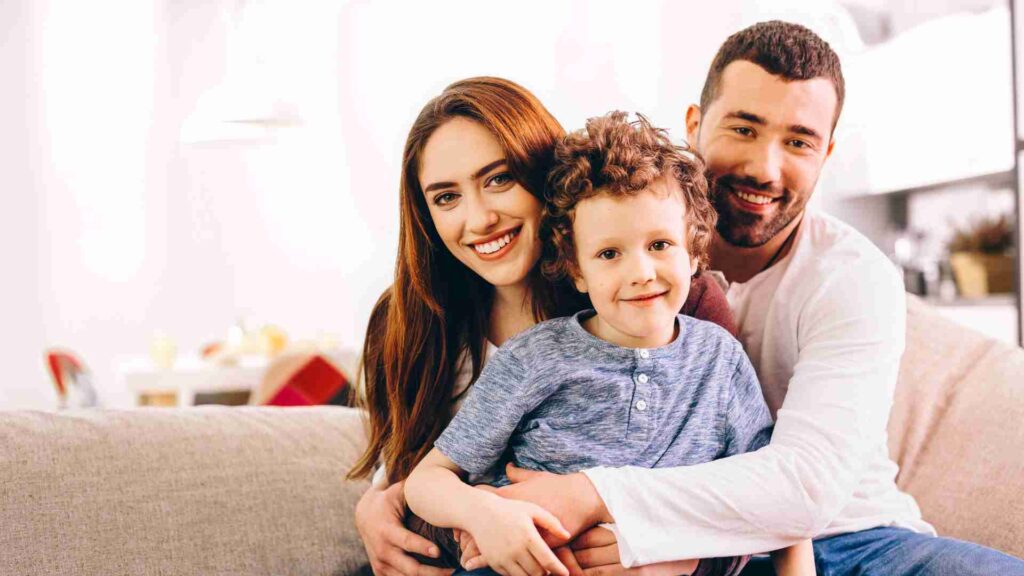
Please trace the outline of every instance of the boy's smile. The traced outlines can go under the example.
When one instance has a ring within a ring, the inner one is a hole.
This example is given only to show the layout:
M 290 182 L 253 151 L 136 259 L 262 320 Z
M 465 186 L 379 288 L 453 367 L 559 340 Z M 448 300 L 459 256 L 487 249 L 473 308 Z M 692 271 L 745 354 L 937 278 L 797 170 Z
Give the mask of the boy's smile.
M 686 244 L 686 209 L 678 183 L 673 178 L 662 178 L 650 187 L 633 195 L 615 196 L 605 193 L 583 200 L 576 206 L 573 227 L 579 271 L 576 287 L 588 294 L 598 314 L 584 323 L 586 329 L 602 339 L 624 347 L 651 348 L 669 344 L 675 335 L 675 318 L 686 299 L 694 266 Z

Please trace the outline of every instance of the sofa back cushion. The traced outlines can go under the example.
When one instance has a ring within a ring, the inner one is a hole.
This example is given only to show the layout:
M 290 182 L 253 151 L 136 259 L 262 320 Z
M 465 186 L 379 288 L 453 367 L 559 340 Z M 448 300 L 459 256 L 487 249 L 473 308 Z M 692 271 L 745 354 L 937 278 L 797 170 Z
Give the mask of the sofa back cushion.
M 361 420 L 355 410 L 337 407 L 287 408 L 243 408 L 203 407 L 188 409 L 101 410 L 58 413 L 0 412 L 0 567 L 1 574 L 311 574 L 345 574 L 357 572 L 367 562 L 352 521 L 353 507 L 367 484 L 344 481 L 344 476 L 365 444 Z
M 907 345 L 888 429 L 891 455 L 901 468 L 896 483 L 916 498 L 925 519 L 934 525 L 940 534 L 990 546 L 1024 558 L 1024 350 L 997 342 L 948 320 L 915 297 L 908 297 Z

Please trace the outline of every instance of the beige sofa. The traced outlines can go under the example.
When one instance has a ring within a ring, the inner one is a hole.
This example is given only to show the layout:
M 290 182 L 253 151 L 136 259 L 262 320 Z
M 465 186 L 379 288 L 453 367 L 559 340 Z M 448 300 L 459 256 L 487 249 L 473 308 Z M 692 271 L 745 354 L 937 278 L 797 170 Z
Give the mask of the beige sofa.
M 366 484 L 342 480 L 363 442 L 358 412 L 342 408 L 214 408 L 160 409 L 66 413 L 0 412 L 0 574 L 164 574 L 347 574 L 365 570 L 365 556 L 352 522 L 352 510 Z M 915 300 L 909 306 L 908 348 L 890 428 L 892 452 L 902 468 L 898 483 L 917 497 L 926 516 L 943 534 L 965 538 L 1024 557 L 1024 351 L 999 344 L 953 325 Z

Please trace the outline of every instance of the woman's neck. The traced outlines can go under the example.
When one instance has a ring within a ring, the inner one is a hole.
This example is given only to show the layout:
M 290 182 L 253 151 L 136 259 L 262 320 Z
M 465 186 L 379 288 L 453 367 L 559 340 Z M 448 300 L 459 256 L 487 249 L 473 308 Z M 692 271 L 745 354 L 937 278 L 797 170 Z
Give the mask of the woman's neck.
M 494 296 L 490 313 L 490 321 L 488 329 L 488 340 L 498 346 L 517 334 L 532 326 L 536 323 L 533 314 L 529 296 L 529 289 L 526 282 L 517 285 L 495 287 Z

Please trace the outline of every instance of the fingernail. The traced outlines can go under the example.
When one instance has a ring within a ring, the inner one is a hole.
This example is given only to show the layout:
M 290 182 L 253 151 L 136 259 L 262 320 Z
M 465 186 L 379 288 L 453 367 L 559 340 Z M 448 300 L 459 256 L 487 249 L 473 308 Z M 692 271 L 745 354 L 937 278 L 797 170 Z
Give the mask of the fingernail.
M 428 551 L 428 553 L 431 557 L 435 557 L 435 558 L 439 556 L 439 551 L 437 547 L 430 547 Z

